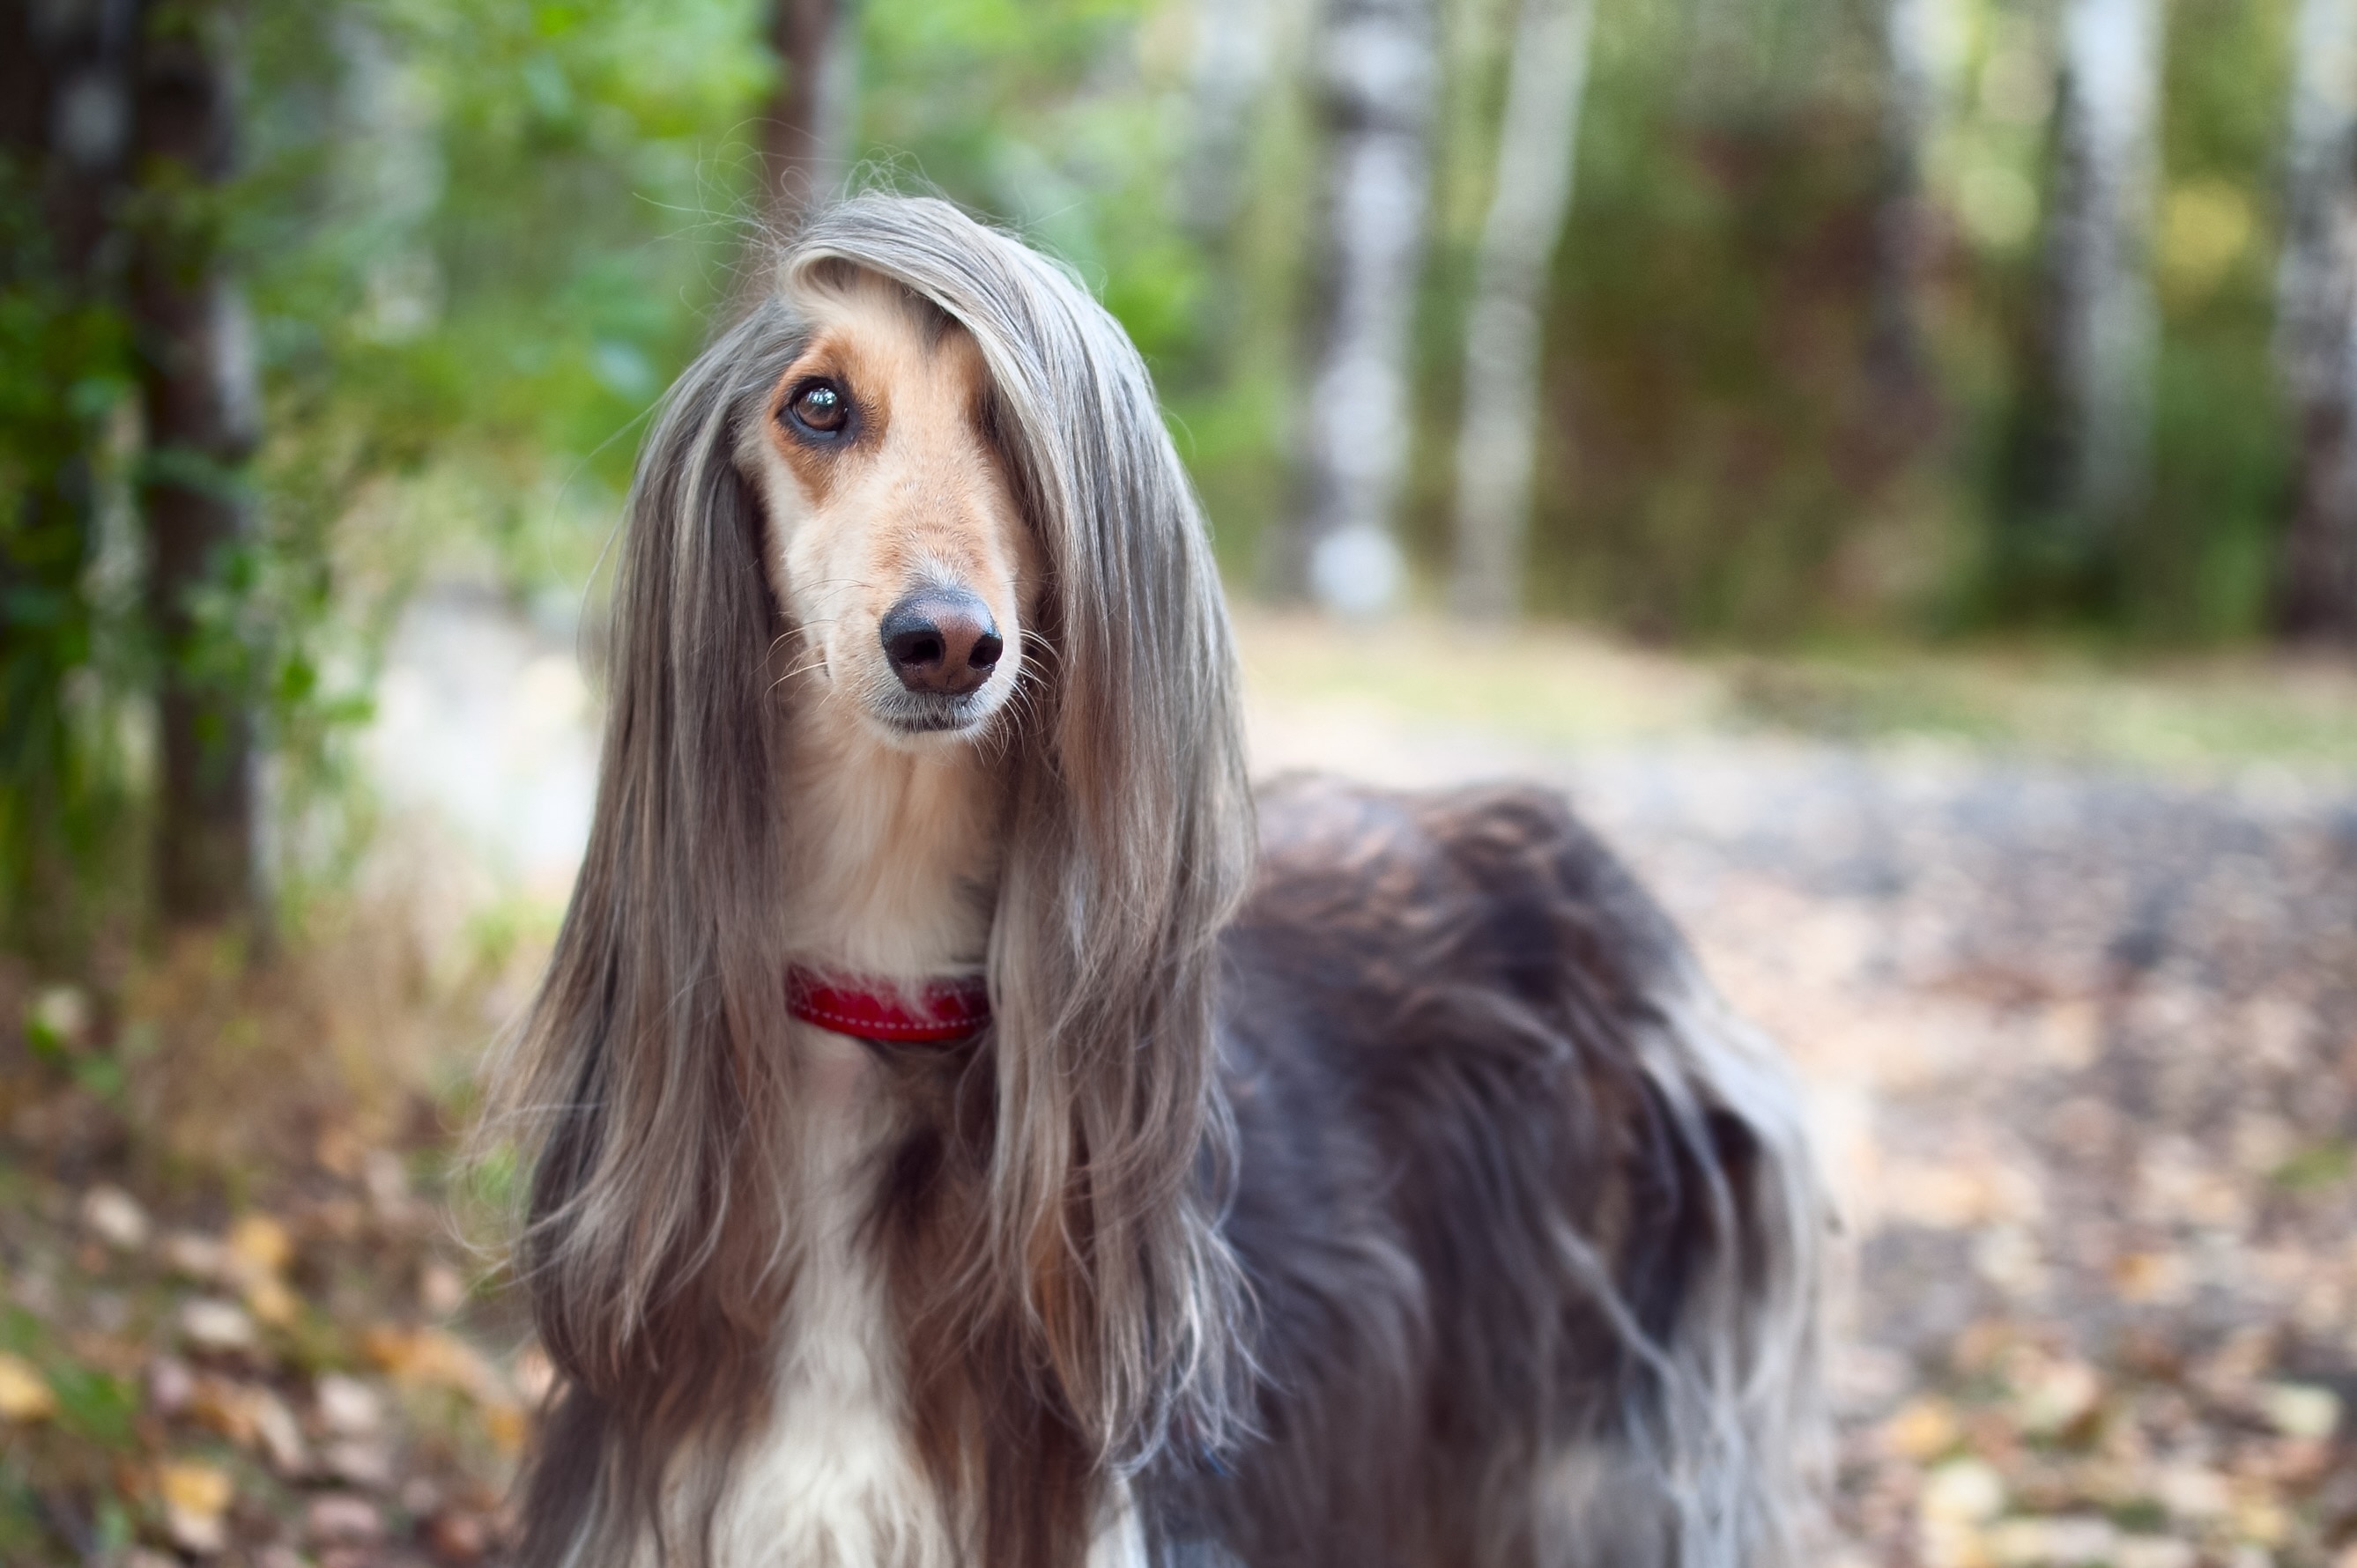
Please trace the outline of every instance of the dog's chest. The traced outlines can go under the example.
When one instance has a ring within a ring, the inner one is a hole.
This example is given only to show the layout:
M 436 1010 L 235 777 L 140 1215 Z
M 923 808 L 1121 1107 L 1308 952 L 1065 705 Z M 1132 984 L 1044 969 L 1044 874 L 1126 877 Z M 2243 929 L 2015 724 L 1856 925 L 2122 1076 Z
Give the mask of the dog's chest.
M 791 1318 L 781 1330 L 775 1393 L 769 1420 L 749 1440 L 715 1530 L 719 1568 L 948 1568 L 958 1557 L 939 1504 L 906 1432 L 898 1351 L 878 1262 L 861 1235 L 869 1198 L 870 1140 L 848 1127 L 823 1140 L 801 1219 L 806 1230 Z
M 770 1415 L 741 1449 L 714 1527 L 714 1568 L 954 1568 L 971 1558 L 966 1540 L 919 1460 L 909 1426 L 900 1352 L 882 1261 L 867 1240 L 882 1153 L 896 1131 L 889 1109 L 876 1103 L 862 1047 L 823 1031 L 797 1028 L 812 1092 L 797 1214 L 797 1274 L 789 1319 L 780 1329 Z M 1110 1487 L 1086 1555 L 1087 1568 L 1143 1568 L 1147 1552 L 1125 1486 Z

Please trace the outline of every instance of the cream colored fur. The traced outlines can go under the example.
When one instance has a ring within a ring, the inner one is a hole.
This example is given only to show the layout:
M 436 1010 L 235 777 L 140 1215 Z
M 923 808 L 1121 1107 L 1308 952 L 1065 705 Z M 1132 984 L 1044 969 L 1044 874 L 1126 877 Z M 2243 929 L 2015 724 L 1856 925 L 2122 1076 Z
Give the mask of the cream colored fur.
M 815 475 L 770 430 L 737 456 L 763 497 L 770 582 L 788 616 L 790 747 L 779 797 L 788 807 L 789 961 L 821 972 L 908 982 L 982 968 L 1007 804 L 993 737 L 1024 673 L 1020 631 L 1037 599 L 1038 555 L 976 418 L 985 372 L 970 338 L 954 326 L 934 330 L 897 287 L 868 277 L 801 302 L 818 329 L 781 387 L 823 368 L 874 406 L 882 438 Z M 802 1232 L 791 1319 L 781 1333 L 771 1417 L 748 1444 L 715 1527 L 720 1568 L 950 1568 L 962 1555 L 909 1438 L 900 1375 L 877 1261 L 862 1239 L 881 1154 L 896 1133 L 864 1046 L 799 1022 L 791 1034 L 808 1087 L 795 1211 Z M 880 651 L 877 621 L 900 595 L 927 582 L 969 587 L 988 603 L 1006 641 L 982 722 L 965 731 L 913 736 L 877 722 L 865 699 L 896 682 Z M 1092 1568 L 1144 1563 L 1144 1544 L 1133 1515 L 1116 1506 L 1091 1552 Z
M 859 1236 L 867 1207 L 870 1157 L 890 1129 L 856 1042 L 797 1025 L 792 1044 L 817 1068 L 812 1080 L 834 1086 L 829 1104 L 814 1100 L 804 1138 L 804 1185 L 798 1211 L 803 1231 L 792 1322 L 781 1341 L 771 1417 L 742 1455 L 714 1532 L 716 1562 L 724 1568 L 947 1568 L 958 1561 L 950 1530 L 905 1432 L 890 1326 L 876 1262 Z

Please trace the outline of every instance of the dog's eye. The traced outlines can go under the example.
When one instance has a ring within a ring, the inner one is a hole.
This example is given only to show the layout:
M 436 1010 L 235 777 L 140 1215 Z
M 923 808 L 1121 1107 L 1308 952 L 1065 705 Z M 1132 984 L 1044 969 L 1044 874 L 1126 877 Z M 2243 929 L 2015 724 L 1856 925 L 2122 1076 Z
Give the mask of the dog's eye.
M 822 438 L 840 436 L 849 422 L 850 402 L 835 382 L 817 380 L 800 388 L 788 398 L 785 412 L 789 422 L 803 434 Z

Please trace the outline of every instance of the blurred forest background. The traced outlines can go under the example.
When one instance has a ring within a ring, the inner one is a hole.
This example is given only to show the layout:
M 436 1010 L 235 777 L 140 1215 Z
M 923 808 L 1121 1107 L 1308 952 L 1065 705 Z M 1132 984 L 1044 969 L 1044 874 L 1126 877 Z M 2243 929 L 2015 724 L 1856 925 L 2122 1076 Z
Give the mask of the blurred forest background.
M 479 563 L 516 601 L 588 596 L 650 404 L 759 264 L 753 237 L 808 192 L 877 182 L 944 193 L 1066 259 L 1099 291 L 1152 361 L 1238 592 L 1579 619 L 1655 640 L 1724 646 L 2034 632 L 2165 649 L 2357 632 L 2352 460 L 2351 23 L 2325 0 L 1061 0 L 845 7 L 811 4 L 207 5 L 39 0 L 12 7 L 5 188 L 5 794 L 0 840 L 19 942 L 71 941 L 70 874 L 122 854 L 162 750 L 181 854 L 158 871 L 163 904 L 218 915 L 239 855 L 203 850 L 268 791 L 279 828 L 367 704 L 381 640 L 408 590 L 457 558 Z M 274 882 L 302 882 L 316 833 L 273 843 Z M 149 875 L 132 856 L 105 866 L 108 888 Z
M 498 1547 L 498 1478 L 545 1371 L 438 1214 L 497 1212 L 502 1169 L 453 1165 L 481 1047 L 529 992 L 587 820 L 606 551 L 648 413 L 803 202 L 868 184 L 944 194 L 1071 263 L 1151 362 L 1243 618 L 1259 764 L 1311 763 L 1418 783 L 1503 768 L 1557 779 L 1628 843 L 1743 1004 L 1795 1042 L 1862 1198 L 1857 1350 L 1844 1362 L 1843 1530 L 1873 1562 L 2351 1563 L 2357 1493 L 2339 1401 L 2357 1394 L 2357 1254 L 2347 1251 L 2357 1059 L 2357 0 L 38 0 L 0 9 L 0 1558 L 471 1562 Z M 466 819 L 457 846 L 415 836 L 420 798 Z M 1390 617 L 1382 660 L 1352 644 L 1362 617 Z

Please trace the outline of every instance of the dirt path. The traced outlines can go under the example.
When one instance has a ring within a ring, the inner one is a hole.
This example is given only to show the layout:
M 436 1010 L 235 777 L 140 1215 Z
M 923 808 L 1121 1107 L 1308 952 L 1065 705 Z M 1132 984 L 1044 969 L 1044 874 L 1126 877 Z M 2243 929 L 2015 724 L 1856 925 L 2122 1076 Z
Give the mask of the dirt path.
M 1841 1521 L 1856 1561 L 1894 1564 L 2113 1563 L 2124 1568 L 2357 1563 L 2357 1474 L 2341 1407 L 2357 1395 L 2357 776 L 2244 768 L 2212 783 L 2161 782 L 2147 772 L 2007 760 L 1975 751 L 1803 743 L 1713 723 L 1706 676 L 1674 661 L 1574 647 L 1607 720 L 1592 736 L 1580 718 L 1542 740 L 1500 718 L 1497 692 L 1516 690 L 1511 647 L 1445 671 L 1492 682 L 1457 703 L 1475 722 L 1441 723 L 1423 705 L 1304 682 L 1300 648 L 1274 674 L 1254 656 L 1281 635 L 1246 624 L 1255 770 L 1312 766 L 1404 786 L 1526 776 L 1564 787 L 1683 920 L 1722 988 L 1788 1046 L 1801 1068 L 1850 1238 L 1832 1382 L 1841 1425 Z M 527 891 L 562 886 L 586 819 L 592 720 L 558 632 L 531 630 L 491 604 L 425 603 L 398 647 L 376 754 L 388 796 L 498 853 Z
M 2273 774 L 2203 788 L 2016 762 L 1719 736 L 1573 753 L 1359 713 L 1340 725 L 1315 709 L 1270 699 L 1254 711 L 1256 764 L 1325 767 L 1403 785 L 1520 774 L 1559 783 L 1641 871 L 1691 933 L 1714 976 L 1800 1063 L 1852 1240 L 1833 1380 L 1842 1425 L 1843 1520 L 1860 1562 L 2228 1564 L 2356 1563 L 2357 1477 L 2338 1411 L 2357 1388 L 2350 1136 L 2357 1128 L 2357 789 Z

